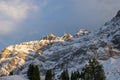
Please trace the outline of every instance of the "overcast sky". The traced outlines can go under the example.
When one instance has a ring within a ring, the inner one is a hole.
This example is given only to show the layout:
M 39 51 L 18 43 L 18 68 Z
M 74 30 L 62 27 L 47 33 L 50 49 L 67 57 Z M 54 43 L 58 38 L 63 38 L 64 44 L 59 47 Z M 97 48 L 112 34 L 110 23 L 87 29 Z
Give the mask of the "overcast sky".
M 40 39 L 41 36 L 44 36 L 50 33 L 53 33 L 60 36 L 61 35 L 66 32 L 67 33 L 75 33 L 78 29 L 83 28 L 92 30 L 103 25 L 104 23 L 112 18 L 120 8 L 120 0 L 0 0 L 0 38 L 1 42 L 6 42 L 4 43 L 11 44 L 18 43 L 23 41 L 27 41 Z

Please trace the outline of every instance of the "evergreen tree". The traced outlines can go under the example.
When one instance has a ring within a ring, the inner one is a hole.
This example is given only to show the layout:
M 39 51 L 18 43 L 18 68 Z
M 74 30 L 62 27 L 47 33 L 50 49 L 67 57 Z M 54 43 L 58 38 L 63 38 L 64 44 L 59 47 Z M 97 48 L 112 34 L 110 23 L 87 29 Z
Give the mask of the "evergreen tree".
M 76 72 L 72 72 L 71 76 L 71 80 L 77 80 L 77 77 Z
M 47 70 L 45 78 L 45 80 L 53 80 L 53 75 L 51 70 Z
M 71 80 L 78 80 L 80 78 L 80 74 L 79 71 L 74 71 L 76 72 L 72 72 L 71 76 Z
M 30 64 L 28 70 L 27 75 L 29 79 L 30 80 L 42 80 L 40 78 L 40 74 L 38 66 L 33 66 L 35 65 Z
M 69 77 L 68 70 L 65 70 L 61 73 L 60 80 L 69 80 Z
M 105 80 L 105 74 L 103 68 L 103 66 L 95 59 L 91 60 L 89 60 L 89 64 L 88 65 L 84 65 L 86 66 L 82 69 L 81 76 L 80 76 L 82 80 Z
M 80 77 L 80 74 L 78 70 L 76 71 L 77 79 L 81 78 Z

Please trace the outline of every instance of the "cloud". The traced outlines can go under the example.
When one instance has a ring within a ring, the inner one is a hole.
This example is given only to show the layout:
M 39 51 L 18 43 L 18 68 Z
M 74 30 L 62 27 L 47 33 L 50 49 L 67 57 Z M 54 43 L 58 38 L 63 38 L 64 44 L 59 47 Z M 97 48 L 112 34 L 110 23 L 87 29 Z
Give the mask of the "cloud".
M 110 4 L 114 5 L 115 4 L 119 4 L 120 2 L 120 0 L 96 0 L 98 1 L 106 4 Z
M 27 15 L 29 11 L 33 10 L 37 7 L 30 2 L 31 1 L 27 2 L 29 1 L 15 0 L 1 0 L 0 3 L 0 12 L 6 14 L 3 16 L 7 16 L 12 19 L 17 20 L 21 20 L 25 18 L 26 18 Z
M 75 33 L 73 32 L 80 28 L 86 28 L 92 30 L 96 27 L 98 27 L 105 23 L 107 21 L 111 19 L 116 13 L 120 8 L 120 0 L 63 0 L 65 1 L 59 0 L 0 0 L 0 35 L 7 35 L 5 39 L 5 40 L 10 39 L 14 41 L 27 40 L 31 40 L 31 38 L 37 39 L 40 37 L 38 36 L 46 35 L 51 32 L 58 34 L 56 35 L 61 35 L 65 31 L 68 33 Z
M 14 23 L 9 21 L 1 21 L 0 24 L 1 25 L 0 28 L 0 36 L 3 35 L 9 34 L 9 32 L 12 32 L 15 28 L 14 27 Z M 8 26 L 9 26 L 9 27 L 8 28 Z
M 33 2 L 33 0 L 0 0 L 0 35 L 4 35 L 8 34 L 12 32 L 16 29 L 18 28 L 17 24 L 27 18 L 28 16 L 31 12 L 35 12 L 36 9 L 37 11 L 37 4 L 36 6 Z
M 107 21 L 111 19 L 116 13 L 120 8 L 120 0 L 69 0 L 73 3 L 73 7 L 72 5 L 71 10 L 73 10 L 73 15 L 76 16 L 76 22 L 77 22 L 82 25 L 85 26 L 100 26 L 106 22 Z M 90 27 L 90 29 L 94 29 L 92 28 Z

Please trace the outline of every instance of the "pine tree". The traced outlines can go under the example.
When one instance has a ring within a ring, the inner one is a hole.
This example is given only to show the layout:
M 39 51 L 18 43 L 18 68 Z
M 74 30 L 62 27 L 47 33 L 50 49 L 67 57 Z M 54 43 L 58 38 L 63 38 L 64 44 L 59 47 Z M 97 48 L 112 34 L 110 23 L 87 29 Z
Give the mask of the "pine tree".
M 80 74 L 79 71 L 74 71 L 76 72 L 72 72 L 71 75 L 71 80 L 78 80 L 80 78 Z
M 71 80 L 77 80 L 77 76 L 76 72 L 72 72 L 71 76 Z
M 30 64 L 27 72 L 27 77 L 28 75 L 29 80 L 42 80 L 40 78 L 40 74 L 38 66 L 33 66 L 35 65 Z
M 45 80 L 53 80 L 53 75 L 51 70 L 47 70 L 45 78 Z
M 81 76 L 80 76 L 82 80 L 105 80 L 105 74 L 103 68 L 103 66 L 95 59 L 91 60 L 89 60 L 89 64 L 88 65 L 84 65 L 86 66 L 82 69 Z
M 69 80 L 69 77 L 68 70 L 65 70 L 61 73 L 60 80 Z
M 74 78 L 74 73 L 72 71 L 71 76 L 71 80 L 75 79 Z

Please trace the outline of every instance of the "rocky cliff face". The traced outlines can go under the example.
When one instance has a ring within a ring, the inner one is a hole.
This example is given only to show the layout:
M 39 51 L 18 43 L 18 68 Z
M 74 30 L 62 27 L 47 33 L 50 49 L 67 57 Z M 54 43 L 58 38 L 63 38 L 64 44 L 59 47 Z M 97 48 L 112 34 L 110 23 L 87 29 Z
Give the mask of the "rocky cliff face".
M 105 72 L 107 77 L 107 80 L 115 80 L 120 79 L 120 68 L 118 67 L 120 64 L 119 62 L 120 58 L 120 16 L 119 18 L 120 12 L 118 12 L 116 16 L 110 21 L 108 22 L 94 33 L 83 29 L 79 31 L 74 35 L 73 36 L 70 34 L 65 34 L 64 36 L 60 37 L 58 37 L 52 34 L 47 35 L 49 36 L 44 37 L 39 41 L 34 41 L 26 42 L 14 45 L 9 46 L 5 48 L 1 51 L 0 58 L 0 76 L 7 75 L 9 75 L 10 72 L 13 71 L 13 73 L 18 75 L 22 74 L 26 75 L 26 72 L 28 68 L 29 64 L 31 64 L 38 65 L 41 71 L 41 74 L 44 75 L 46 70 L 48 69 L 52 69 L 55 73 L 56 74 L 55 76 L 56 80 L 62 70 L 67 69 L 69 69 L 70 72 L 78 69 L 79 71 L 85 65 L 88 60 L 89 59 L 94 57 L 99 60 L 104 67 Z

